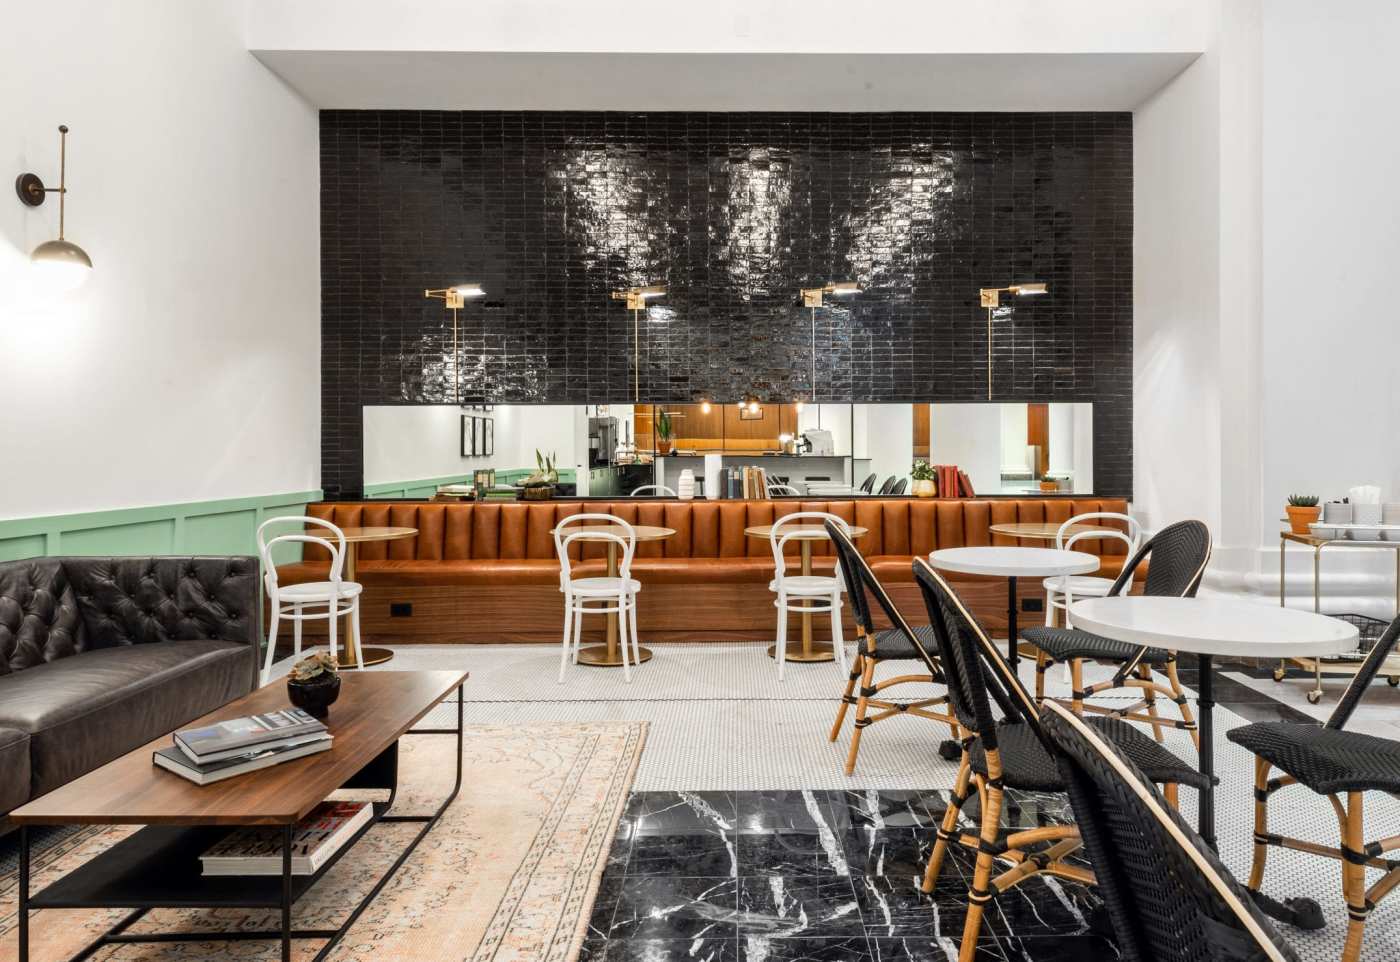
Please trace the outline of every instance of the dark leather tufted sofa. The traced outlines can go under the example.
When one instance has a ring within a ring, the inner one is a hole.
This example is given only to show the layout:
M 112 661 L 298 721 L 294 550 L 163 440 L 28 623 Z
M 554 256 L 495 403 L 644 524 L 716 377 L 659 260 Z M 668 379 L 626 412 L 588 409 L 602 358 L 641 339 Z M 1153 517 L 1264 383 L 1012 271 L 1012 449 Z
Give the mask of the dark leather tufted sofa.
M 259 565 L 253 557 L 178 557 L 144 558 L 50 557 L 0 563 L 0 815 L 250 691 L 255 683 L 260 630 Z

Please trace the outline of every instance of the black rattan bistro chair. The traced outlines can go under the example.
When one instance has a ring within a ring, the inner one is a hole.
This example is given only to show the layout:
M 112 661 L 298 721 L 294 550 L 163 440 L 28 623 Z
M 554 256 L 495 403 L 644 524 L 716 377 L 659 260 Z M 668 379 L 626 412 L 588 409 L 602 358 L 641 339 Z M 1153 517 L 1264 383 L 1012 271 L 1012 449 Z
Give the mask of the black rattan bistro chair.
M 1246 962 L 1297 962 L 1298 957 L 1214 853 L 1158 793 L 1138 765 L 1091 724 L 1058 703 L 1046 703 L 1042 717 L 1043 729 L 1055 747 L 1058 765 L 1113 928 L 1119 953 L 1130 962 Z
M 1269 845 L 1334 858 L 1342 862 L 1342 888 L 1350 919 L 1342 962 L 1359 959 L 1367 917 L 1378 901 L 1400 886 L 1400 861 L 1383 859 L 1383 853 L 1400 848 L 1400 834 L 1367 843 L 1363 833 L 1363 796 L 1368 791 L 1400 795 L 1400 741 L 1348 731 L 1344 728 L 1379 670 L 1400 639 L 1400 620 L 1397 616 L 1368 654 L 1327 723 L 1259 722 L 1231 730 L 1226 737 L 1256 755 L 1254 849 L 1248 889 L 1259 892 Z M 1339 849 L 1268 832 L 1268 802 L 1274 792 L 1297 783 L 1329 798 L 1338 819 L 1341 840 Z M 1380 869 L 1384 874 L 1367 889 L 1366 869 Z M 1271 779 L 1269 771 L 1276 766 L 1286 775 Z
M 959 770 L 922 884 L 924 892 L 933 892 L 950 842 L 976 852 L 976 867 L 970 887 L 959 962 L 972 962 L 985 908 L 994 896 L 1039 873 L 1093 885 L 1094 875 L 1069 859 L 1082 847 L 1078 831 L 1074 825 L 1052 825 L 1006 833 L 1000 821 L 1007 789 L 1063 793 L 1065 786 L 1042 731 L 1036 704 L 954 591 L 923 558 L 914 560 L 914 574 L 924 599 L 939 648 L 940 660 L 954 715 L 964 732 Z M 1133 757 L 1153 781 L 1163 782 L 1174 798 L 1178 784 L 1204 786 L 1204 777 L 1145 734 L 1120 719 L 1094 718 L 1089 724 Z M 978 792 L 980 829 L 976 835 L 956 830 L 962 806 L 970 796 L 970 786 Z M 991 873 L 998 861 L 1010 866 L 994 878 Z M 999 709 L 1000 719 L 993 715 L 993 703 Z
M 877 478 L 877 474 L 871 473 L 866 478 L 859 487 L 860 492 L 868 494 L 872 493 L 874 488 L 874 484 Z
M 902 495 L 904 494 L 908 484 L 908 478 L 900 478 L 891 489 L 889 493 L 892 495 Z
M 891 475 L 881 485 L 878 492 L 878 495 L 887 495 L 893 487 L 898 477 Z
M 1072 692 L 1070 705 L 1077 714 L 1088 712 L 1152 724 L 1157 741 L 1162 741 L 1164 725 L 1188 731 L 1199 749 L 1199 739 L 1195 720 L 1178 677 L 1176 653 L 1162 648 L 1137 646 L 1068 627 L 1035 627 L 1024 631 L 1023 638 L 1037 648 L 1036 701 L 1045 698 L 1045 674 L 1054 663 L 1070 664 Z M 1150 561 L 1144 585 L 1144 595 L 1194 597 L 1211 554 L 1211 535 L 1203 522 L 1188 520 L 1169 525 L 1149 540 L 1128 560 L 1109 592 L 1110 596 L 1126 593 L 1131 586 L 1134 572 L 1145 561 Z M 1085 699 L 1119 688 L 1137 688 L 1143 697 L 1130 705 L 1112 708 L 1085 704 Z M 1085 687 L 1081 669 L 1085 659 L 1118 664 L 1118 669 L 1110 679 Z M 1159 693 L 1176 703 L 1180 719 L 1166 719 L 1158 714 L 1156 702 Z M 1166 675 L 1166 686 L 1153 679 L 1154 668 Z
M 857 651 L 829 738 L 833 743 L 838 738 L 849 706 L 855 706 L 855 719 L 845 769 L 847 775 L 853 774 L 864 729 L 879 721 L 902 714 L 910 714 L 949 724 L 952 729 L 953 746 L 960 737 L 956 721 L 950 713 L 933 710 L 949 703 L 947 695 L 899 703 L 878 696 L 892 686 L 908 683 L 942 684 L 944 680 L 936 665 L 927 666 L 913 638 L 918 637 L 929 650 L 936 647 L 930 626 L 910 626 L 898 610 L 851 539 L 831 520 L 825 524 L 828 535 L 836 550 L 856 623 Z M 925 673 L 903 674 L 876 682 L 874 676 L 878 663 L 913 660 Z M 871 598 L 875 601 L 893 627 L 877 632 L 872 616 Z

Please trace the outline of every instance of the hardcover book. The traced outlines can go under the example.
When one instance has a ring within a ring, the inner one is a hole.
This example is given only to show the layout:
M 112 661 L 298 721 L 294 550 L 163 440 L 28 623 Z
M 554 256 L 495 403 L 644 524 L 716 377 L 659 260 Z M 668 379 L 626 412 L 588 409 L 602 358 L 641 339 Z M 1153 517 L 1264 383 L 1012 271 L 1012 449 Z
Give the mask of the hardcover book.
M 153 764 L 200 785 L 205 785 L 327 750 L 332 747 L 333 737 L 327 733 L 309 742 L 289 747 L 262 749 L 251 749 L 237 757 L 200 764 L 192 762 L 181 749 L 175 746 L 159 749 L 153 753 Z
M 293 875 L 310 875 L 315 873 L 365 825 L 370 821 L 373 813 L 369 802 L 327 802 L 319 805 L 296 825 L 292 837 L 291 870 Z M 202 874 L 208 876 L 245 875 L 281 875 L 283 859 L 281 830 L 248 828 L 234 831 L 201 855 Z
M 227 720 L 212 725 L 174 732 L 173 739 L 195 762 L 205 762 L 215 754 L 250 748 L 295 737 L 326 732 L 325 725 L 300 708 L 289 709 Z

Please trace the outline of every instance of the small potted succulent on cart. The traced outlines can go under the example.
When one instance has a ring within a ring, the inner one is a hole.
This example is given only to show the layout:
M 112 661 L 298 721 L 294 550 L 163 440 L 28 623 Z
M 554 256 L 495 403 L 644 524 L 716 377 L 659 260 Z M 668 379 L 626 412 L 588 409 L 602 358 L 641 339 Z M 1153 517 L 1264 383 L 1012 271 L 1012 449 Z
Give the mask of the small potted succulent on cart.
M 938 493 L 934 468 L 926 460 L 916 460 L 911 468 L 912 492 L 915 497 L 928 498 L 936 497 Z
M 552 498 L 559 479 L 556 463 L 557 453 L 553 452 L 547 457 L 536 449 L 537 469 L 522 482 L 522 496 L 524 500 L 548 500 Z
M 1290 494 L 1287 500 L 1286 512 L 1292 533 L 1305 535 L 1310 533 L 1310 524 L 1317 521 L 1320 515 L 1319 496 L 1315 495 Z
M 297 662 L 291 669 L 287 683 L 290 702 L 318 719 L 326 717 L 330 705 L 336 701 L 340 692 L 341 681 L 336 660 L 327 652 L 317 652 Z

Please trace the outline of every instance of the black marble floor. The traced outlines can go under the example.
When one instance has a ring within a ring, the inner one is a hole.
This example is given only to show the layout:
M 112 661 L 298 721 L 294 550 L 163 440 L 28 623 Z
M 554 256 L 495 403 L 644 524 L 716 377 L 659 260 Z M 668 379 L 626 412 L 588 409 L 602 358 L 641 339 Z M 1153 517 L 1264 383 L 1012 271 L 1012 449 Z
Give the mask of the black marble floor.
M 623 817 L 594 908 L 581 962 L 730 962 L 863 962 L 867 960 L 956 960 L 963 927 L 973 858 L 964 850 L 952 850 L 933 895 L 917 889 L 946 803 L 946 792 L 793 790 L 725 793 L 635 792 Z M 978 946 L 978 958 L 1016 962 L 1118 958 L 1107 920 L 1093 891 L 1069 881 L 1033 878 L 994 900 L 985 915 Z M 1217 704 L 1246 718 L 1302 720 L 1303 715 L 1238 683 L 1217 676 Z M 1068 813 L 1063 797 L 1012 792 L 1006 824 L 1027 828 L 1066 820 Z
M 952 852 L 933 895 L 917 890 L 946 798 L 945 793 L 784 791 L 723 793 L 635 793 L 629 801 L 594 910 L 582 958 L 587 962 L 693 960 L 942 960 L 954 956 L 963 929 L 972 861 L 963 851 Z M 985 918 L 978 950 L 987 960 L 1116 958 L 1116 950 L 1100 932 L 1097 898 L 1087 889 L 1066 881 L 1032 881 L 993 903 Z M 1061 798 L 1019 794 L 1008 814 L 1008 823 L 1026 827 L 1059 821 L 1066 815 Z

